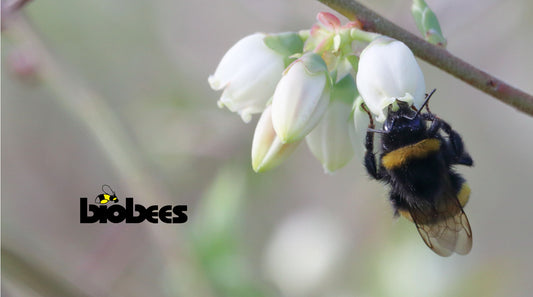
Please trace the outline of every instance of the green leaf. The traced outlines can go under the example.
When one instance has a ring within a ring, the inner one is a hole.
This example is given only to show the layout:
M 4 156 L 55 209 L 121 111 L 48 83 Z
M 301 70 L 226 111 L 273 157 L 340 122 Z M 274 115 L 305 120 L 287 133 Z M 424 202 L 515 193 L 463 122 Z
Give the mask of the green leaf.
M 288 57 L 297 53 L 301 53 L 303 50 L 303 45 L 304 43 L 299 34 L 295 32 L 284 32 L 286 33 L 272 34 L 267 35 L 264 39 L 265 45 L 276 52 L 286 57 Z

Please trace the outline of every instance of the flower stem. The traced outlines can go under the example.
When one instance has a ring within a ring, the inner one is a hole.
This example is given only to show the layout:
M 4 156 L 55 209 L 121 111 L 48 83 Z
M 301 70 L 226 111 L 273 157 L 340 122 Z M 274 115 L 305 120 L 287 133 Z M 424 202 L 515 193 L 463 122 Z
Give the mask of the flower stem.
M 350 37 L 355 40 L 359 40 L 368 42 L 372 42 L 372 41 L 382 35 L 380 34 L 372 33 L 367 31 L 361 30 L 357 28 L 352 28 L 350 31 Z
M 363 25 L 363 30 L 383 34 L 402 41 L 413 51 L 415 55 L 429 63 L 445 71 L 459 79 L 505 103 L 512 106 L 526 114 L 533 115 L 533 96 L 522 91 L 452 55 L 447 50 L 429 43 L 400 27 L 354 0 L 317 0 L 342 14 L 351 20 L 357 20 Z

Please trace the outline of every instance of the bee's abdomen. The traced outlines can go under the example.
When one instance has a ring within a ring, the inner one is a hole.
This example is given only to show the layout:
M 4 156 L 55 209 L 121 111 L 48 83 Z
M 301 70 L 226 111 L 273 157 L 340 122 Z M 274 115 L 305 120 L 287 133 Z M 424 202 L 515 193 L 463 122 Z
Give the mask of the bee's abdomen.
M 448 169 L 440 152 L 440 146 L 441 142 L 437 139 L 426 139 L 417 143 L 400 148 L 383 155 L 381 162 L 383 166 L 389 173 L 392 190 L 396 193 L 409 204 L 420 203 L 425 201 L 431 203 L 435 196 L 439 194 L 443 186 L 443 178 L 445 178 Z

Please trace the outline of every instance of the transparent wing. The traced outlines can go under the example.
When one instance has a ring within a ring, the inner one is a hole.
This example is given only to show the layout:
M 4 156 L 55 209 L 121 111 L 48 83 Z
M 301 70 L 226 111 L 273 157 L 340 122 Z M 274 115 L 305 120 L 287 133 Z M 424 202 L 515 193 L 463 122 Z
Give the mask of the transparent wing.
M 419 233 L 429 248 L 439 255 L 444 256 L 450 256 L 453 252 L 464 255 L 470 252 L 472 245 L 472 233 L 469 222 L 456 196 L 454 195 L 443 195 L 437 199 L 434 207 L 422 209 L 418 208 L 411 208 L 409 211 L 413 220 L 417 227 Z

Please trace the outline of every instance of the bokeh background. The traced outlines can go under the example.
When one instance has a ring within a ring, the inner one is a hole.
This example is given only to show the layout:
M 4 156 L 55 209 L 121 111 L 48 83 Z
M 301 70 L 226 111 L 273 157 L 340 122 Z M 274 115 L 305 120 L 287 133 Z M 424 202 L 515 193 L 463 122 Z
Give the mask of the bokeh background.
M 533 179 L 533 119 L 421 61 L 428 89 L 438 88 L 430 107 L 462 134 L 476 167 L 459 169 L 472 186 L 472 196 L 465 210 L 473 229 L 474 245 L 470 255 L 442 258 L 429 251 L 410 222 L 393 219 L 385 187 L 368 178 L 361 163 L 361 149 L 350 164 L 333 175 L 327 175 L 303 144 L 285 164 L 270 172 L 255 175 L 250 166 L 250 150 L 255 121 L 245 125 L 237 115 L 215 105 L 219 95 L 206 84 L 226 50 L 239 39 L 254 32 L 281 32 L 310 28 L 318 11 L 331 11 L 316 1 L 251 0 L 151 1 L 30 1 L 21 15 L 3 19 L 2 46 L 2 296 L 284 296 L 291 297 L 412 296 L 531 296 L 533 269 L 533 204 L 531 186 Z M 452 0 L 428 2 L 439 17 L 450 52 L 532 94 L 533 44 L 533 3 L 527 0 L 509 1 Z M 138 204 L 188 204 L 188 222 L 180 225 L 79 224 L 79 198 L 98 196 L 102 184 L 110 184 L 120 198 L 133 196 Z M 417 33 L 410 15 L 410 1 L 362 1 L 406 29 Z

